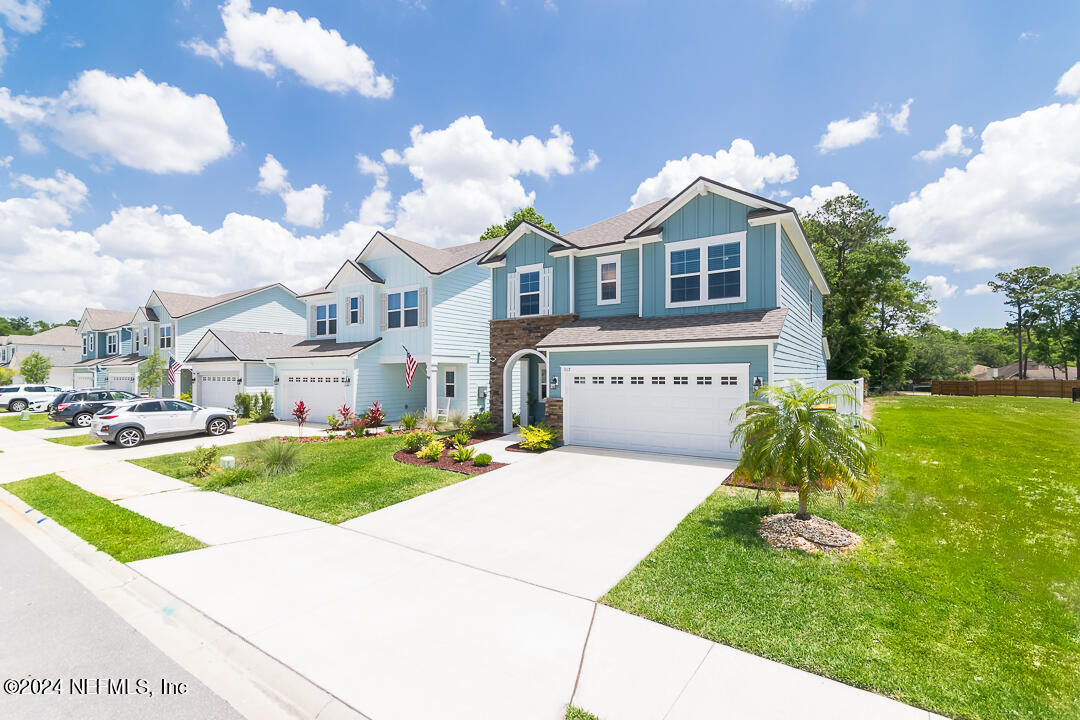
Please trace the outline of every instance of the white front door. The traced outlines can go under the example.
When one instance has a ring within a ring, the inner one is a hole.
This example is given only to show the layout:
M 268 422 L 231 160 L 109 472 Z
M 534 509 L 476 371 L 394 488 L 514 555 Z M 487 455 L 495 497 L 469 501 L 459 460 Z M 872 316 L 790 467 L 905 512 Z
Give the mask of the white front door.
M 731 446 L 731 413 L 750 397 L 748 364 L 696 364 L 692 365 L 636 365 L 563 367 L 562 392 L 564 400 L 564 439 L 567 444 L 710 457 L 735 457 L 737 453 Z
M 345 384 L 345 374 L 340 372 L 295 372 L 283 371 L 280 375 L 282 407 L 275 408 L 275 415 L 278 419 L 289 420 L 296 402 L 302 400 L 309 411 L 308 421 L 313 422 L 324 423 L 329 415 L 336 414 L 338 408 L 343 404 L 353 405 L 348 396 L 349 385 Z
M 123 390 L 137 394 L 137 374 L 133 372 L 129 373 L 109 374 L 107 383 L 108 389 Z
M 206 407 L 212 407 L 233 408 L 235 397 L 240 391 L 240 376 L 236 373 L 217 373 L 212 371 L 199 374 L 198 394 L 194 399 L 197 404 Z

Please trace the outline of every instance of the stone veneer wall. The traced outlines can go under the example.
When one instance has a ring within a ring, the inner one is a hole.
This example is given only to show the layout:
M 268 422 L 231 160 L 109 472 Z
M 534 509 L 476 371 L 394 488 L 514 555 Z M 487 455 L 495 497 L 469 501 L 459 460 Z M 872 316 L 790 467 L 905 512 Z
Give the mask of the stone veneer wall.
M 536 316 L 491 320 L 489 333 L 490 351 L 495 361 L 491 364 L 489 382 L 491 415 L 498 428 L 502 428 L 504 407 L 503 390 L 503 374 L 506 363 L 515 352 L 524 349 L 535 349 L 538 342 L 560 325 L 577 318 L 572 314 Z M 559 429 L 561 433 L 562 413 L 562 404 L 559 398 L 547 398 L 546 415 L 550 417 L 556 411 L 552 406 L 553 400 L 558 406 Z
M 545 409 L 545 417 L 544 422 L 556 430 L 559 434 L 559 438 L 560 442 L 564 441 L 563 434 L 563 398 L 549 398 L 546 400 Z

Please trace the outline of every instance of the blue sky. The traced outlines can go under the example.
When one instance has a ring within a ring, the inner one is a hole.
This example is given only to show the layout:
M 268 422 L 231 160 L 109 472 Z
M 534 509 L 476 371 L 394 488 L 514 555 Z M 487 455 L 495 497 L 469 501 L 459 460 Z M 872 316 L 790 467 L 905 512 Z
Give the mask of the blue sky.
M 1076 3 L 901 3 L 765 0 L 753 3 L 485 1 L 231 2 L 42 2 L 0 0 L 4 48 L 0 87 L 1 203 L 0 312 L 66 320 L 87 305 L 126 308 L 143 301 L 153 288 L 213 294 L 281 279 L 300 291 L 319 284 L 379 226 L 434 245 L 465 241 L 525 199 L 567 231 L 662 196 L 703 173 L 807 209 L 845 186 L 863 195 L 913 243 L 913 276 L 930 278 L 941 303 L 940 323 L 962 329 L 1005 322 L 999 298 L 977 289 L 1000 268 L 1038 262 L 1063 271 L 1080 260 L 1080 67 L 1080 6 Z

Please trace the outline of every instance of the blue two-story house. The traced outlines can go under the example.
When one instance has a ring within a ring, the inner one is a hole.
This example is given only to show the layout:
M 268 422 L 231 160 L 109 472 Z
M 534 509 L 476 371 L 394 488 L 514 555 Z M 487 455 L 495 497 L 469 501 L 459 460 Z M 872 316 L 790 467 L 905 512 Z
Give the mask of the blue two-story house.
M 81 315 L 77 329 L 81 343 L 81 358 L 73 367 L 73 388 L 106 386 L 110 369 L 117 381 L 122 383 L 117 389 L 136 390 L 137 366 L 141 359 L 132 353 L 131 321 L 134 315 L 132 311 L 86 308 Z
M 478 267 L 475 261 L 496 243 L 492 240 L 438 249 L 381 232 L 375 234 L 356 258 L 345 261 L 324 286 L 297 296 L 307 304 L 305 339 L 274 354 L 269 359 L 275 370 L 275 415 L 285 419 L 300 400 L 311 410 L 310 420 L 319 422 L 345 404 L 361 415 L 373 401 L 380 401 L 389 421 L 409 412 L 470 414 L 485 407 L 489 372 L 488 331 L 491 303 L 491 272 Z M 408 356 L 417 363 L 407 383 Z
M 542 419 L 559 429 L 566 444 L 733 458 L 730 414 L 762 385 L 791 378 L 813 381 L 825 379 L 828 350 L 822 327 L 822 297 L 830 290 L 792 207 L 701 177 L 673 198 L 660 200 L 561 236 L 524 222 L 495 244 L 477 263 L 491 272 L 493 309 L 490 331 L 491 411 L 509 432 L 512 414 L 519 414 L 522 424 Z

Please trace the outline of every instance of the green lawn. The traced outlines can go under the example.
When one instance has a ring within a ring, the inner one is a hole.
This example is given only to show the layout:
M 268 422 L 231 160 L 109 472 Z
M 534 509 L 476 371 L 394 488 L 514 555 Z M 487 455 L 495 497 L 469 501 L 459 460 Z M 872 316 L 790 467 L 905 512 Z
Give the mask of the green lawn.
M 119 561 L 128 562 L 206 547 L 198 540 L 147 518 L 86 491 L 54 474 L 7 483 L 3 487 L 45 515 Z
M 49 421 L 47 413 L 32 413 L 25 422 L 20 419 L 20 413 L 4 412 L 0 414 L 0 427 L 16 431 L 49 428 L 63 428 L 68 427 L 66 423 Z
M 861 533 L 867 543 L 845 557 L 813 556 L 768 548 L 755 533 L 765 507 L 752 490 L 722 488 L 688 516 L 664 542 L 603 598 L 610 605 L 761 655 L 954 717 L 988 719 L 1080 717 L 1080 453 L 1080 405 L 1054 399 L 901 397 L 877 399 L 874 410 L 887 444 L 881 455 L 884 482 L 873 504 L 839 509 L 833 500 L 821 501 L 811 510 Z
M 77 435 L 64 436 L 53 438 L 45 438 L 50 442 L 63 445 L 72 446 L 84 446 L 102 443 L 100 440 L 86 433 Z
M 296 472 L 274 477 L 266 477 L 218 490 L 232 495 L 331 523 L 338 523 L 380 509 L 459 481 L 465 477 L 461 474 L 430 468 L 407 465 L 393 460 L 392 454 L 403 446 L 403 435 L 300 445 L 302 466 Z M 200 485 L 205 480 L 192 477 L 189 463 L 193 453 L 188 452 L 129 461 L 160 473 Z M 235 456 L 241 462 L 252 455 L 253 442 L 222 447 L 222 454 Z

